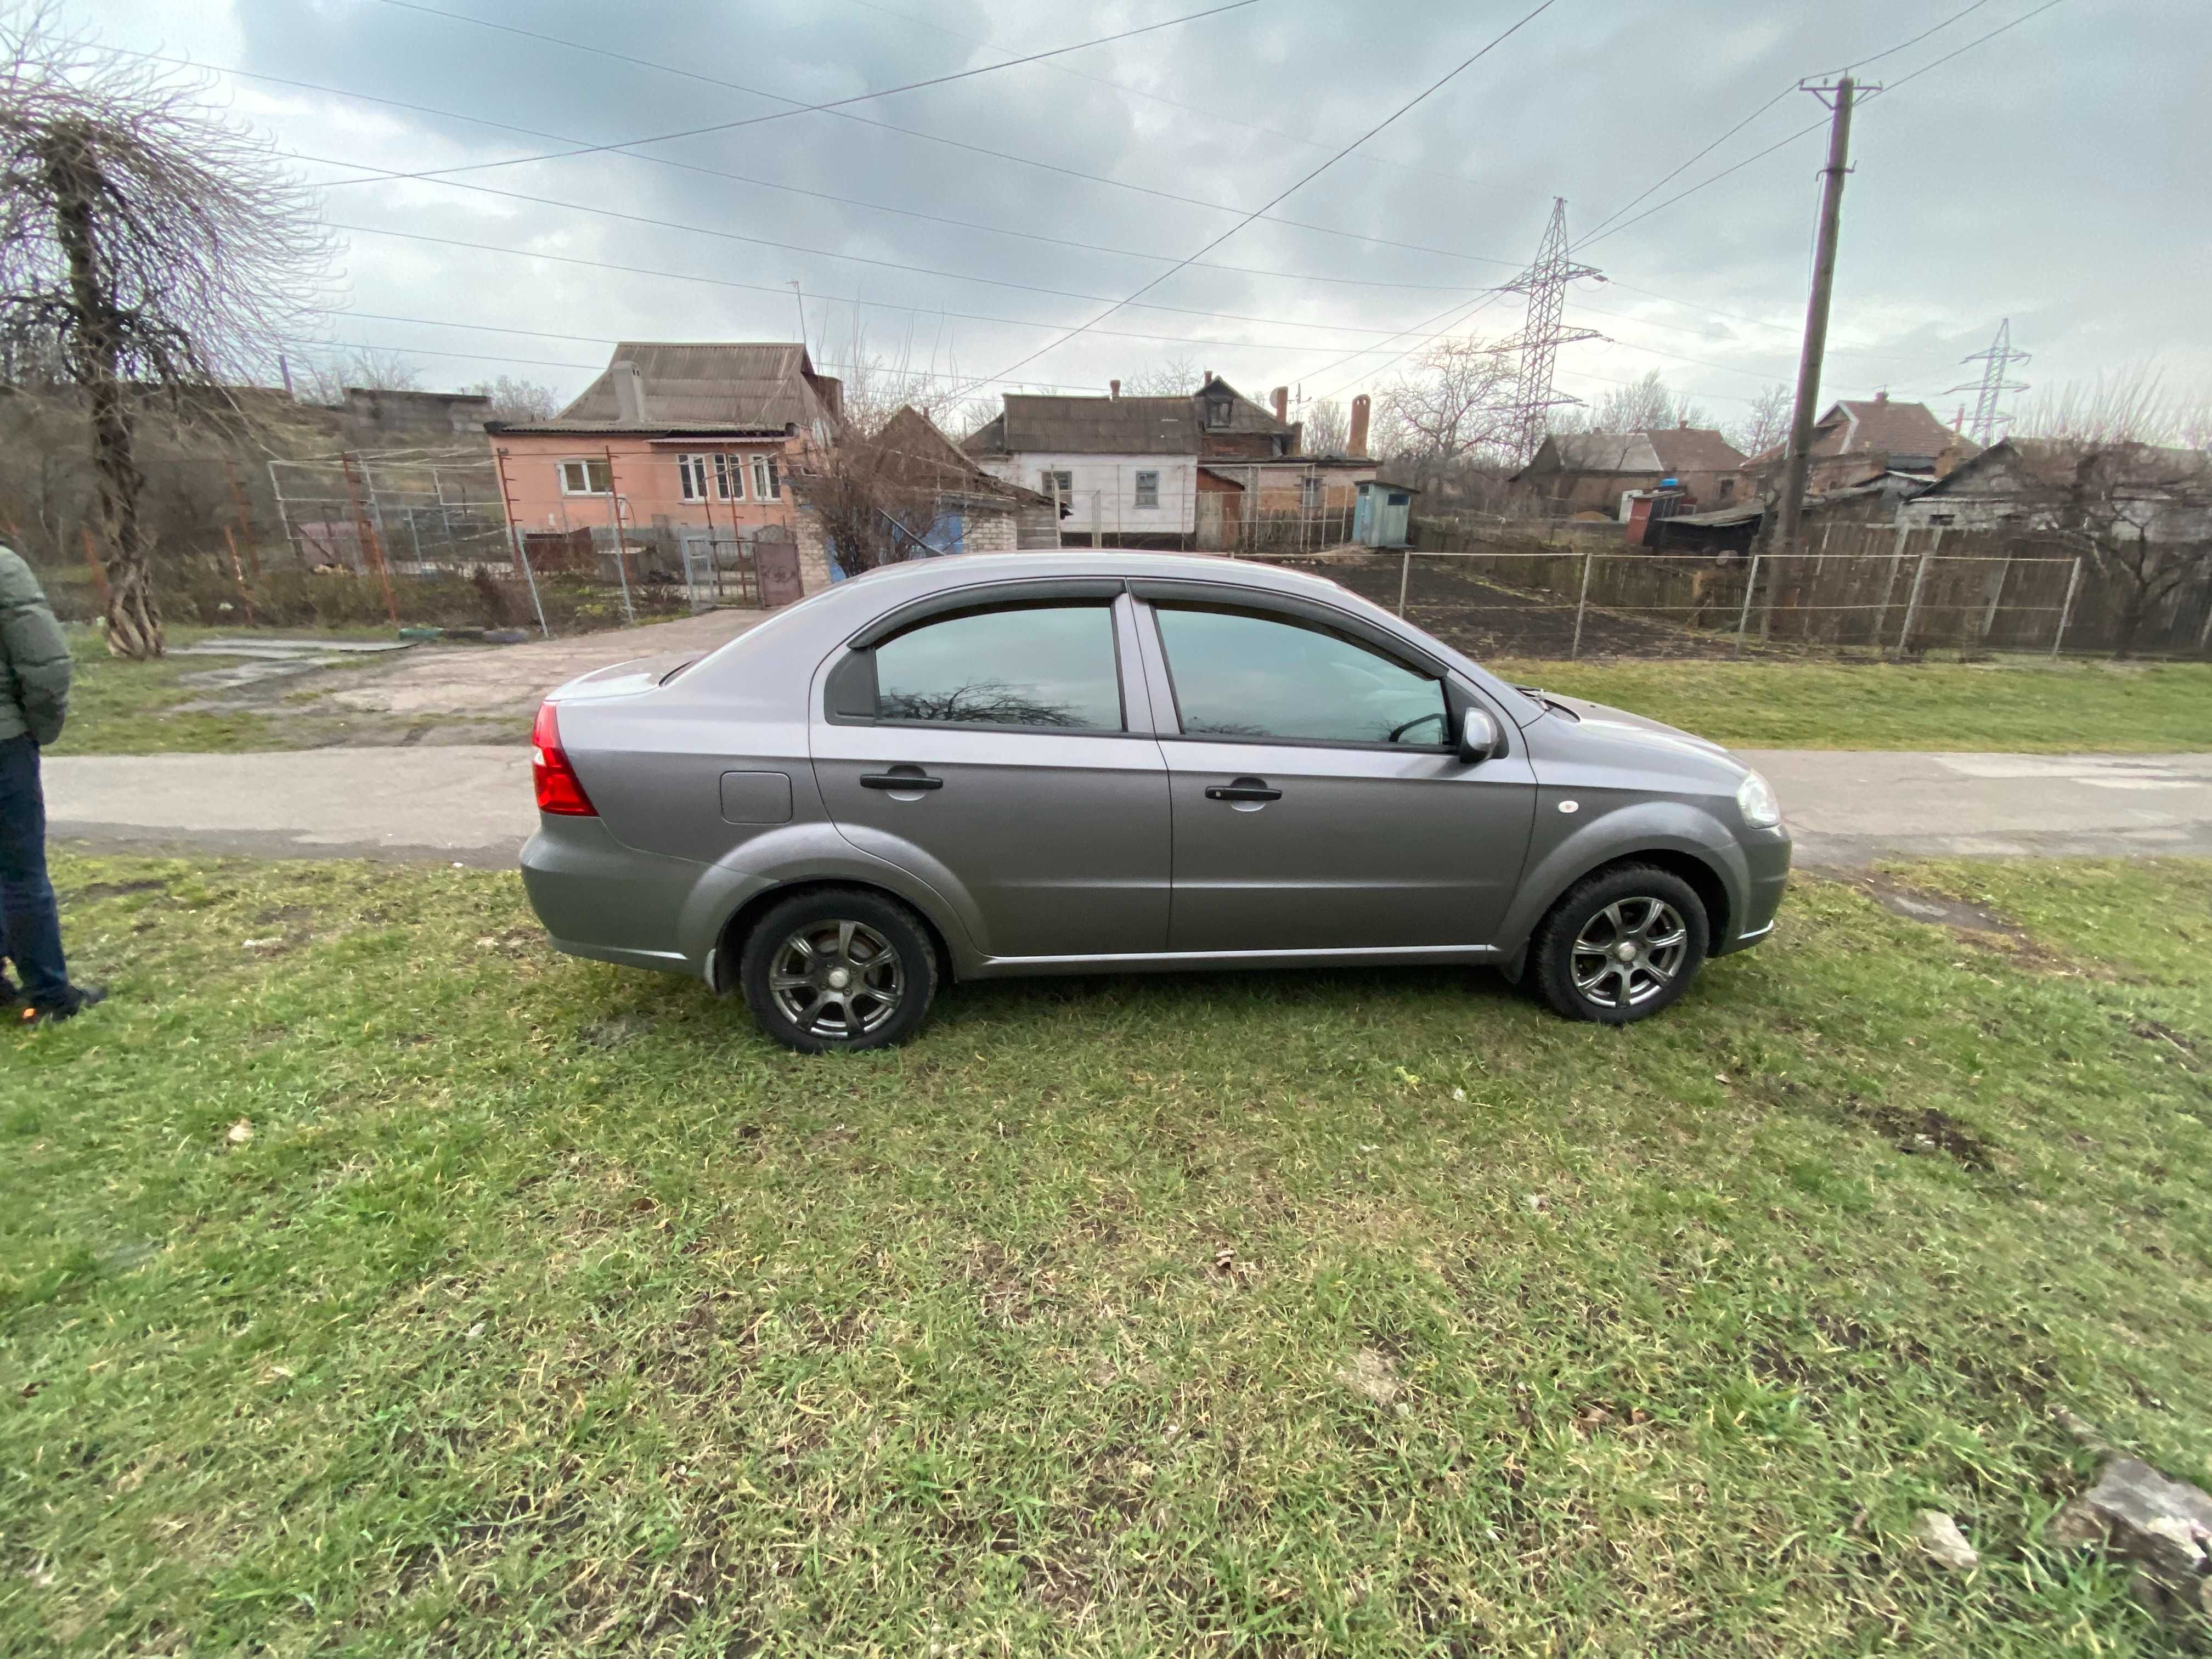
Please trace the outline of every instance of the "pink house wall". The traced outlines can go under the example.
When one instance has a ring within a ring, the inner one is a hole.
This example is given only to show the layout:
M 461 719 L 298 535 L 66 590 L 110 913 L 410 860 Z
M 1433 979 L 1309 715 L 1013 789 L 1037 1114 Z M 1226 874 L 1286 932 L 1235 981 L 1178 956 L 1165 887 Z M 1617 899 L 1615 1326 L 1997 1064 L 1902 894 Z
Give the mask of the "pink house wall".
M 648 528 L 660 521 L 680 528 L 751 529 L 768 525 L 797 526 L 796 504 L 788 478 L 803 447 L 801 439 L 662 439 L 629 435 L 502 433 L 491 435 L 492 452 L 501 463 L 512 526 L 528 532 L 612 525 L 615 503 L 607 495 L 567 494 L 562 486 L 563 461 L 611 461 L 612 479 L 623 528 Z M 708 455 L 705 501 L 685 501 L 678 460 L 684 455 Z M 719 491 L 711 458 L 719 453 L 732 458 L 743 477 L 744 499 L 726 501 Z M 751 460 L 757 456 L 773 456 L 778 473 L 778 499 L 757 500 Z

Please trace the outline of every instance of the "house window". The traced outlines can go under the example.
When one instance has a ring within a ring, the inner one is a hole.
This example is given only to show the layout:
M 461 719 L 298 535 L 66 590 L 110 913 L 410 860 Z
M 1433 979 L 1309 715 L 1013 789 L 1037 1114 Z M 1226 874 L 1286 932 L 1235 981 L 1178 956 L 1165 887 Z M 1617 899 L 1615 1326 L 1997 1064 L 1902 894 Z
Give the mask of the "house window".
M 1041 474 L 1040 492 L 1048 495 L 1056 495 L 1059 501 L 1064 504 L 1071 503 L 1073 498 L 1073 475 L 1071 471 L 1045 471 Z
M 751 459 L 754 499 L 758 501 L 780 501 L 780 480 L 775 457 L 760 453 Z
M 1155 509 L 1159 507 L 1159 473 L 1156 471 L 1138 471 L 1134 476 L 1134 507 L 1140 509 L 1149 508 Z
M 684 502 L 701 502 L 707 499 L 708 457 L 702 454 L 682 454 L 678 457 L 681 497 Z
M 717 498 L 725 501 L 742 501 L 744 497 L 742 461 L 741 458 L 719 453 L 713 457 Z
M 1318 508 L 1322 503 L 1323 488 L 1322 480 L 1318 475 L 1310 472 L 1301 478 L 1300 499 L 1301 507 L 1308 512 Z
M 1226 398 L 1208 398 L 1206 407 L 1206 422 L 1208 427 L 1215 428 L 1225 428 L 1230 425 L 1233 412 L 1233 400 Z
M 1719 480 L 1718 486 L 1718 502 L 1725 504 L 1733 500 L 1736 486 L 1736 480 L 1731 477 Z
M 571 495 L 607 495 L 612 493 L 611 462 L 604 459 L 571 459 L 559 464 L 562 494 Z

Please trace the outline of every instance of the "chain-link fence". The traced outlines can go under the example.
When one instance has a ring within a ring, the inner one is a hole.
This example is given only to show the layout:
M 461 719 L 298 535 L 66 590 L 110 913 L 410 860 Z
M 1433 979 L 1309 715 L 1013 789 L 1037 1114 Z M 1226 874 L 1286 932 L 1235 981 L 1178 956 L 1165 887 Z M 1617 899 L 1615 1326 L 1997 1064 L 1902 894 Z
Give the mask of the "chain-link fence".
M 2019 653 L 2203 657 L 2212 647 L 2212 582 L 2180 586 L 2130 614 L 2129 596 L 2082 559 L 2033 538 L 1880 527 L 1880 551 L 1859 536 L 1844 548 L 1791 555 L 1656 554 L 1613 545 L 1534 549 L 1484 545 L 1375 551 L 1342 547 L 1309 556 L 1276 555 L 1268 561 L 1327 575 L 1476 657 L 1705 659 L 1750 655 L 1917 658 L 1934 651 L 1968 658 Z

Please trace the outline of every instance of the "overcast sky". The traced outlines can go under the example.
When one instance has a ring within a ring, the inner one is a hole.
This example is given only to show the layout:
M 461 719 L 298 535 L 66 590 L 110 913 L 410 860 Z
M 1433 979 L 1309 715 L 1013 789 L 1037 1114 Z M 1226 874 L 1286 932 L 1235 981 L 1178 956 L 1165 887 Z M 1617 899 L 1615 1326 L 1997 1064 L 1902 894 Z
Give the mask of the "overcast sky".
M 987 64 L 1206 9 L 1210 0 L 984 5 L 968 0 L 70 0 L 64 13 L 114 46 L 189 58 L 214 70 L 217 96 L 301 161 L 341 233 L 344 280 L 328 338 L 409 351 L 432 388 L 510 373 L 574 392 L 616 338 L 792 339 L 799 283 L 817 361 L 843 362 L 854 346 L 940 374 L 994 377 L 1202 248 L 1522 15 L 1535 0 L 1265 0 L 1127 40 L 915 92 L 641 147 L 486 168 L 481 164 L 729 123 Z M 2212 146 L 2212 3 L 2189 1 L 2027 0 L 1559 0 L 1388 129 L 1298 190 L 1263 218 L 1101 324 L 1013 371 L 1024 384 L 1091 390 L 1180 356 L 1256 393 L 1287 382 L 1311 398 L 1376 388 L 1405 367 L 1395 357 L 1442 327 L 1498 337 L 1520 325 L 1521 300 L 1482 294 L 1529 261 L 1557 195 L 1581 238 L 1746 118 L 1749 124 L 1614 222 L 1652 207 L 1825 117 L 1796 82 L 1887 52 L 1862 73 L 1891 85 L 2002 24 L 2027 21 L 1868 102 L 1858 113 L 1826 394 L 1923 398 L 1949 416 L 1976 352 L 2008 315 L 2037 389 L 2151 360 L 2174 382 L 2212 382 L 2212 229 L 2202 169 Z M 1605 336 L 1561 352 L 1559 384 L 1590 399 L 1654 367 L 1726 422 L 1767 383 L 1795 374 L 1823 139 L 1813 132 L 1577 252 L 1610 280 L 1576 284 L 1567 318 Z M 450 179 L 341 180 L 460 167 Z

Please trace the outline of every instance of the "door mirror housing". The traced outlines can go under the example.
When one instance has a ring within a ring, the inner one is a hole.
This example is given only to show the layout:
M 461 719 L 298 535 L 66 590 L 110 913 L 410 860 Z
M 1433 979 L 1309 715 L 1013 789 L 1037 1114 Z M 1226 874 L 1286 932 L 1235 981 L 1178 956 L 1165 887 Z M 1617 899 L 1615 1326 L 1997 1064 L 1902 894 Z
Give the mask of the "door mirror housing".
M 1500 747 L 1501 735 L 1494 717 L 1481 706 L 1469 706 L 1462 713 L 1456 742 L 1457 758 L 1464 764 L 1477 764 L 1490 758 Z

